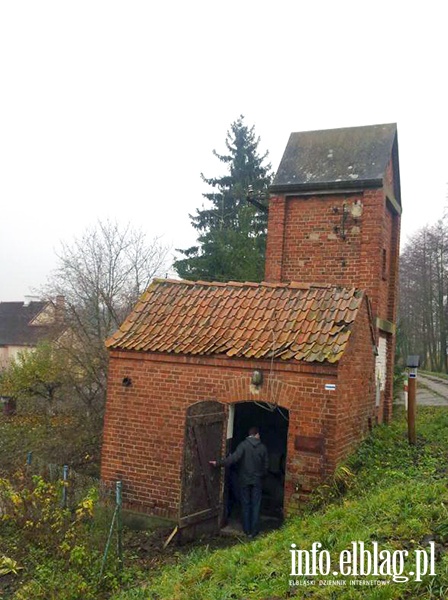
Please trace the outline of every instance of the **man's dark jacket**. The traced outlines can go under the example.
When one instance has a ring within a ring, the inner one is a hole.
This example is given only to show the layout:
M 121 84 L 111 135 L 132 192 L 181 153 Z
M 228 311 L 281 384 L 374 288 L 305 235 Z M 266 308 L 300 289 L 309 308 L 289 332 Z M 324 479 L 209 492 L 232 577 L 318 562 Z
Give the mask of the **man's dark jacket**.
M 240 486 L 255 485 L 259 485 L 263 476 L 267 473 L 268 465 L 268 455 L 266 447 L 259 439 L 254 436 L 248 436 L 244 441 L 240 443 L 234 453 L 230 454 L 227 458 L 217 461 L 217 466 L 229 466 L 239 462 L 239 469 L 238 473 Z

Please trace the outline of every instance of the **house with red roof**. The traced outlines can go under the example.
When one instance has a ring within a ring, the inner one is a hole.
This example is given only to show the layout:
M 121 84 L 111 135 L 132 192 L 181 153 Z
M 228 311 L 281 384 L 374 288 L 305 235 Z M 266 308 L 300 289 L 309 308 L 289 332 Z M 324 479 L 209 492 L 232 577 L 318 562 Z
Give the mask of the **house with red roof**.
M 255 423 L 269 452 L 269 471 L 263 491 L 262 515 L 279 517 L 291 511 L 324 481 L 378 422 L 388 421 L 391 415 L 399 236 L 401 208 L 396 125 L 371 126 L 292 134 L 271 188 L 265 282 L 228 283 L 155 280 L 116 333 L 107 342 L 110 358 L 102 460 L 102 479 L 109 484 L 121 479 L 125 503 L 128 507 L 175 520 L 185 538 L 220 528 L 227 514 L 227 499 L 231 486 L 228 474 L 210 467 L 209 461 L 234 449 Z

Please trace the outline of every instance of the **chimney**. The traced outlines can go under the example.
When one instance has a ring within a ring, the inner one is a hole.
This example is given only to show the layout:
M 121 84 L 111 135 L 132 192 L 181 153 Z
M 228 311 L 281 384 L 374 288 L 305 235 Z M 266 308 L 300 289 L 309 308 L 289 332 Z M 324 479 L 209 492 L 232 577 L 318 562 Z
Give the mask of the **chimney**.
M 64 322 L 65 318 L 65 298 L 63 295 L 59 295 L 55 297 L 55 322 L 60 323 Z

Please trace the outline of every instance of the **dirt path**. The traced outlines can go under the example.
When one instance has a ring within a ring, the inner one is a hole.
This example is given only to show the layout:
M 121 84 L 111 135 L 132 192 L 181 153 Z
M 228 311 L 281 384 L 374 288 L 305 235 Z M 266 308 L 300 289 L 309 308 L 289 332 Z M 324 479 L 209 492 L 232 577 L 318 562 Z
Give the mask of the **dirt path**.
M 436 406 L 448 406 L 448 380 L 443 379 L 432 375 L 431 376 L 418 373 L 417 384 L 417 404 L 421 405 Z

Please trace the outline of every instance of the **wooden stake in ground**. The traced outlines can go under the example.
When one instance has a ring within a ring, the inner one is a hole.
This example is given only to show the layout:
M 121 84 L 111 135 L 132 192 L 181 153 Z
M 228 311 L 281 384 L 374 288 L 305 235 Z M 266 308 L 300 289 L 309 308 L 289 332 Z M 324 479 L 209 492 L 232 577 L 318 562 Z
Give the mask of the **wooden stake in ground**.
M 409 373 L 408 386 L 408 438 L 411 445 L 416 445 L 416 429 L 415 425 L 416 413 L 416 386 L 417 378 L 416 369 L 414 369 L 415 373 Z
M 163 546 L 163 549 L 166 549 L 167 547 L 178 532 L 178 526 L 176 526 L 171 533 L 165 542 Z
M 417 369 L 419 366 L 419 355 L 409 355 L 407 359 L 407 367 L 409 368 L 408 385 L 408 408 L 407 412 L 408 418 L 408 434 L 409 444 L 414 445 L 416 444 L 416 428 L 415 424 L 416 414 L 416 393 Z

